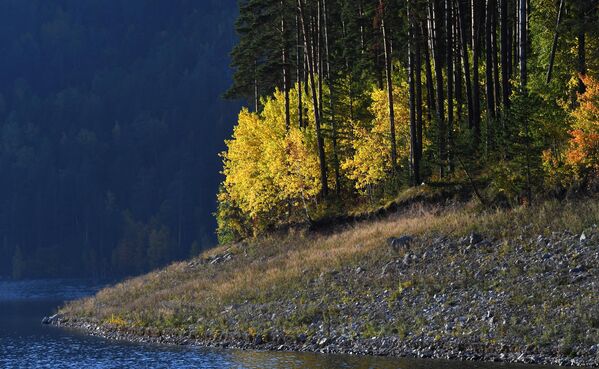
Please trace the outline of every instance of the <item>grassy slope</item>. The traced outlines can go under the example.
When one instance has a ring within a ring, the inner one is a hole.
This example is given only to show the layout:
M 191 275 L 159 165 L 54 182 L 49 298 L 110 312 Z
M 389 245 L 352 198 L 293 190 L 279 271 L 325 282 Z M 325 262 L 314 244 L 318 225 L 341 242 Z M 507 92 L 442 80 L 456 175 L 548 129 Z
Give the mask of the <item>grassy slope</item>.
M 95 297 L 70 303 L 60 311 L 67 316 L 115 326 L 174 330 L 195 337 L 262 337 L 266 340 L 279 335 L 293 339 L 304 333 L 308 338 L 326 333 L 351 339 L 391 336 L 404 340 L 425 336 L 434 341 L 457 338 L 467 343 L 481 342 L 491 345 L 506 343 L 510 346 L 554 350 L 560 345 L 566 355 L 574 349 L 599 342 L 598 271 L 596 265 L 587 266 L 591 282 L 580 285 L 562 282 L 564 271 L 581 264 L 576 255 L 582 252 L 567 246 L 563 261 L 552 266 L 538 266 L 534 258 L 550 249 L 533 241 L 540 235 L 551 237 L 553 231 L 568 230 L 577 235 L 599 222 L 599 199 L 589 199 L 572 203 L 548 202 L 533 207 L 483 212 L 467 207 L 438 209 L 413 207 L 411 211 L 401 216 L 349 226 L 332 234 L 310 234 L 299 232 L 211 250 L 195 260 L 175 264 L 163 270 L 130 280 L 99 292 Z M 400 265 L 406 251 L 394 252 L 387 246 L 386 238 L 405 234 L 413 235 L 416 240 L 409 252 L 419 258 L 416 262 L 388 273 L 383 271 L 390 265 Z M 473 231 L 482 233 L 489 242 L 485 249 L 470 253 L 455 241 Z M 498 321 L 490 332 L 483 314 L 490 309 L 498 309 Z M 210 256 L 232 253 L 232 260 L 210 265 Z M 596 239 L 583 250 L 585 255 L 599 255 Z M 458 315 L 467 314 L 467 323 L 451 312 L 461 307 Z M 447 322 L 458 324 L 448 329 Z M 436 311 L 442 304 L 447 309 Z

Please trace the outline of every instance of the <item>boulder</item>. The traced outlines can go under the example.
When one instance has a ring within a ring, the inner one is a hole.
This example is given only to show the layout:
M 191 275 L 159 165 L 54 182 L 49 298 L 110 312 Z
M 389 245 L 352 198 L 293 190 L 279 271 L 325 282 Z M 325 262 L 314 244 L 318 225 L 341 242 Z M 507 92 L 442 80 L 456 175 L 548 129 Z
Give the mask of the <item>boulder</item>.
M 483 236 L 475 232 L 471 232 L 469 236 L 469 244 L 471 245 L 475 245 L 483 241 Z
M 408 249 L 411 244 L 413 241 L 413 237 L 412 237 L 408 235 L 404 235 L 400 237 L 390 237 L 387 241 L 388 245 L 390 246 L 393 251 L 397 252 L 402 249 Z
M 59 322 L 61 318 L 60 314 L 55 314 L 49 317 L 44 317 L 41 322 L 44 325 L 49 325 L 54 324 Z
M 307 339 L 307 338 L 306 334 L 302 333 L 297 336 L 296 341 L 299 343 L 305 343 Z

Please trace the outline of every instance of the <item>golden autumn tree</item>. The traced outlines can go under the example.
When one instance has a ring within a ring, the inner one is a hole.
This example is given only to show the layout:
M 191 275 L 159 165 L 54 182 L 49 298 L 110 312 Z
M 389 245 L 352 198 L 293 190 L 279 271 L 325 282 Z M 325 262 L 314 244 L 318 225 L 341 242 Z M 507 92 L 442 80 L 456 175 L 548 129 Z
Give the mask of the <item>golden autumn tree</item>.
M 354 151 L 353 155 L 344 161 L 342 166 L 348 178 L 354 182 L 356 189 L 363 193 L 367 192 L 390 178 L 393 171 L 390 151 L 391 143 L 391 135 L 389 129 L 389 113 L 387 91 L 380 89 L 374 89 L 371 95 L 372 102 L 369 109 L 373 119 L 368 126 L 358 124 L 354 125 L 354 139 L 352 143 Z M 398 164 L 407 163 L 410 153 L 409 106 L 406 83 L 394 86 L 393 93 L 395 120 L 395 131 L 398 159 Z
M 320 189 L 319 166 L 314 125 L 308 118 L 306 129 L 295 126 L 286 127 L 285 116 L 285 95 L 277 90 L 273 96 L 263 100 L 263 109 L 259 114 L 243 109 L 239 115 L 232 139 L 226 141 L 227 150 L 222 153 L 225 179 L 220 197 L 236 207 L 248 218 L 253 227 L 258 229 L 278 221 L 287 221 L 296 216 L 307 216 L 309 204 L 318 196 Z M 295 106 L 298 98 L 297 89 L 290 92 L 291 106 Z M 291 110 L 291 120 L 295 121 L 298 114 L 297 109 Z

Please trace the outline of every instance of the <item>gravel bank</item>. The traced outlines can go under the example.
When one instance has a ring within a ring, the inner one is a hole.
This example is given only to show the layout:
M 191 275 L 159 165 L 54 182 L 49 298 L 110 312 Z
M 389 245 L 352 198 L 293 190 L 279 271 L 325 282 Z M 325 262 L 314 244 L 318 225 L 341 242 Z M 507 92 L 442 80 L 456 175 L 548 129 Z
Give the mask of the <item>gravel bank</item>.
M 109 322 L 69 313 L 45 319 L 44 323 L 83 330 L 91 334 L 117 340 L 246 349 L 294 351 L 508 362 L 599 367 L 599 233 L 595 224 L 580 234 L 563 231 L 532 237 L 515 236 L 509 239 L 498 240 L 475 233 L 459 238 L 437 235 L 421 236 L 400 235 L 387 240 L 382 258 L 360 260 L 306 278 L 304 288 L 273 299 L 238 301 L 208 315 L 191 315 L 175 328 L 149 324 L 141 326 L 124 321 Z M 186 263 L 189 271 L 229 263 L 233 260 L 250 257 L 239 252 L 228 251 L 219 255 Z

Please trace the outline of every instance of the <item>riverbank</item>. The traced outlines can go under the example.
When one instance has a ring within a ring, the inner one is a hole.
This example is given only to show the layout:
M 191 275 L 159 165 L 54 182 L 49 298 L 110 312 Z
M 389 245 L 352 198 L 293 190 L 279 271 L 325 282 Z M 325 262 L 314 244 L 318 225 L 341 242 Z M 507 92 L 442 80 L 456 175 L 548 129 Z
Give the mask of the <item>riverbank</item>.
M 599 366 L 599 200 L 586 199 L 568 203 L 549 202 L 532 207 L 485 212 L 466 206 L 435 208 L 414 207 L 400 216 L 348 226 L 331 234 L 312 234 L 300 231 L 213 250 L 194 260 L 177 264 L 101 291 L 95 297 L 69 303 L 48 323 L 79 329 L 108 338 L 136 341 L 267 350 L 283 350 L 496 361 L 584 366 Z

